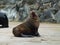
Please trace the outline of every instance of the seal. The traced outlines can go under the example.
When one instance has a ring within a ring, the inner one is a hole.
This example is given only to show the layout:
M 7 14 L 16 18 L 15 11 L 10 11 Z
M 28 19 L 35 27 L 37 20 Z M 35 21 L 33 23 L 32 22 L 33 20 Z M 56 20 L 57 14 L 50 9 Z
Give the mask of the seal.
M 40 23 L 38 15 L 37 16 L 33 10 L 30 14 L 30 18 L 26 21 L 21 24 L 17 25 L 19 26 L 14 27 L 12 33 L 15 35 L 13 36 L 20 37 L 29 37 L 36 36 L 40 36 L 38 32 L 39 25 Z

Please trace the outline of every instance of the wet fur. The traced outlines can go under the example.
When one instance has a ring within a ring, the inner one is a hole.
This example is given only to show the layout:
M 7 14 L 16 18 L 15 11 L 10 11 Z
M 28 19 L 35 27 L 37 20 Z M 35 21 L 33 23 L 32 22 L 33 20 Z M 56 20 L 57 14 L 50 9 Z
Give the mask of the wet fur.
M 35 12 L 32 12 L 29 19 L 25 22 L 13 28 L 13 32 L 14 36 L 19 37 L 30 37 L 35 36 L 39 36 L 38 30 L 39 26 L 39 19 L 37 15 L 36 16 Z

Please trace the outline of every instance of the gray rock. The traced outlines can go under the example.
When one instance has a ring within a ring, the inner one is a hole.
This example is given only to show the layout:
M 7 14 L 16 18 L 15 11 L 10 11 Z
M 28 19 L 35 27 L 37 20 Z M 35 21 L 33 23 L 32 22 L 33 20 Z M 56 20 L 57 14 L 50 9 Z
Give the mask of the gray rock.
M 43 3 L 50 2 L 50 0 L 42 0 Z
M 55 20 L 56 18 L 57 23 L 60 23 L 60 9 L 55 15 Z

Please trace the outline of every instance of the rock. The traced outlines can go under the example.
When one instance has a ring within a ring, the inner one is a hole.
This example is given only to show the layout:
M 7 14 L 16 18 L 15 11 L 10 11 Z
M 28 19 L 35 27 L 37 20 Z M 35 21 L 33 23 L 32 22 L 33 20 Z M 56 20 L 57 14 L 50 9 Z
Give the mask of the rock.
M 60 9 L 55 15 L 55 16 L 57 23 L 60 23 Z

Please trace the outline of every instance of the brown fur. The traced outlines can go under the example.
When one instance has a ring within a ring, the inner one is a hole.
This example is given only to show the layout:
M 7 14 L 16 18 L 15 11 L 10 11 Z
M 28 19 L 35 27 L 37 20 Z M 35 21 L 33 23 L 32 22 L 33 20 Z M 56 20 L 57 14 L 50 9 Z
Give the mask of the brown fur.
M 39 24 L 39 19 L 37 15 L 36 16 L 35 12 L 32 12 L 29 19 L 25 22 L 13 28 L 13 32 L 14 36 L 19 37 L 24 37 L 27 36 L 25 37 L 34 36 L 39 36 L 38 30 Z

